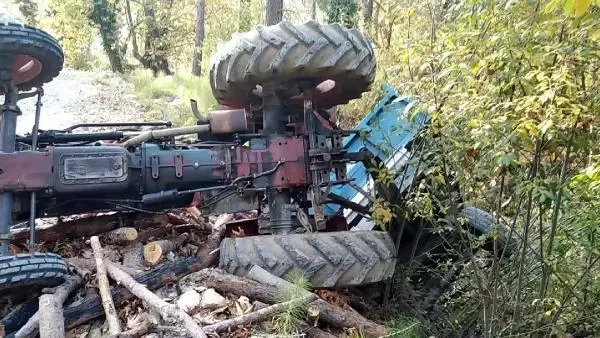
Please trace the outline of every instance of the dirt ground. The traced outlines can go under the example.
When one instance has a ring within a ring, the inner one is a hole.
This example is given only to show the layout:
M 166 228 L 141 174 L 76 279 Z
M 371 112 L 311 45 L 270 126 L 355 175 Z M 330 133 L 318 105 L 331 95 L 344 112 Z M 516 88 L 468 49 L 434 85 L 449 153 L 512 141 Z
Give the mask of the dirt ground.
M 143 120 L 141 105 L 136 101 L 132 86 L 123 79 L 109 72 L 102 72 L 80 71 L 69 69 L 64 69 L 57 78 L 44 86 L 44 96 L 42 100 L 43 105 L 40 122 L 40 129 L 44 130 L 65 128 L 71 125 L 84 122 L 115 122 L 137 120 Z M 30 132 L 34 123 L 36 98 L 30 98 L 18 102 L 23 114 L 18 118 L 17 133 L 22 135 Z

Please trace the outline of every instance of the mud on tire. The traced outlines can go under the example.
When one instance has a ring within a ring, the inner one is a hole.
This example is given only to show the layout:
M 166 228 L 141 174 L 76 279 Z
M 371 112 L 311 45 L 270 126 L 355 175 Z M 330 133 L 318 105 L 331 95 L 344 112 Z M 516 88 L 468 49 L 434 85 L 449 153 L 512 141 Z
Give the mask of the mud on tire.
M 26 289 L 32 287 L 52 287 L 61 284 L 68 272 L 67 266 L 61 257 L 55 254 L 47 253 L 35 253 L 31 254 L 21 254 L 14 256 L 0 256 L 0 293 L 5 293 L 11 290 Z
M 300 25 L 293 25 L 287 22 L 282 22 L 276 25 L 265 27 L 259 26 L 250 32 L 234 35 L 233 39 L 219 46 L 211 61 L 210 80 L 213 93 L 219 103 L 228 104 L 238 104 L 247 102 L 252 91 L 256 86 L 272 81 L 291 81 L 299 79 L 311 79 L 319 83 L 330 78 L 336 82 L 336 89 L 339 93 L 334 102 L 327 102 L 328 106 L 345 103 L 352 99 L 360 97 L 361 93 L 368 90 L 375 77 L 376 60 L 373 50 L 369 42 L 355 29 L 348 29 L 338 24 L 322 25 L 314 20 Z
M 394 272 L 396 261 L 393 242 L 387 233 L 376 231 L 346 231 L 338 232 L 261 236 L 238 238 L 227 238 L 222 241 L 220 248 L 220 267 L 231 273 L 239 275 L 245 275 L 253 265 L 257 265 L 282 278 L 287 278 L 294 270 L 301 271 L 313 287 L 339 287 L 372 283 L 380 281 L 391 277 Z

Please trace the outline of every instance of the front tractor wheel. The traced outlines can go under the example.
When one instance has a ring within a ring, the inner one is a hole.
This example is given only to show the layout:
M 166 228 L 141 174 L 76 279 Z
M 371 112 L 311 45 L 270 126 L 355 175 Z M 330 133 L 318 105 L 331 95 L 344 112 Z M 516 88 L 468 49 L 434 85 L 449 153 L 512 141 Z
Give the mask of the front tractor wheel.
M 67 265 L 61 257 L 55 254 L 47 253 L 35 253 L 31 254 L 19 254 L 15 256 L 0 256 L 0 294 L 30 290 L 31 288 L 52 287 L 56 286 L 62 283 L 68 273 Z
M 301 272 L 313 288 L 335 288 L 373 283 L 388 279 L 393 275 L 396 263 L 396 256 L 393 242 L 388 233 L 376 231 L 345 231 L 337 232 L 258 236 L 237 238 L 227 238 L 222 241 L 220 248 L 220 267 L 233 274 L 244 275 L 255 265 L 259 266 L 279 277 L 287 279 L 296 271 Z

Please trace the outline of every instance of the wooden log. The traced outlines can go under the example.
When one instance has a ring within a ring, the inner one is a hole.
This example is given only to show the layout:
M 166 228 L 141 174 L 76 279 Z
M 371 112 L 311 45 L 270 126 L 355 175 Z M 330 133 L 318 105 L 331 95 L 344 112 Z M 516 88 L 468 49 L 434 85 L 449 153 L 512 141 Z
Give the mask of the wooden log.
M 96 271 L 96 263 L 94 258 L 74 257 L 64 258 L 68 265 L 72 266 L 76 272 L 80 275 L 84 277 Z M 133 276 L 140 276 L 143 272 L 142 267 L 132 267 L 124 265 L 120 267 L 129 274 Z M 116 264 L 114 261 L 110 260 L 112 262 Z M 141 250 L 141 243 L 140 248 Z
M 58 223 L 52 227 L 41 229 L 36 231 L 36 241 L 40 242 L 57 241 L 72 238 L 87 237 L 100 234 L 122 227 L 135 227 L 139 229 L 166 225 L 169 221 L 167 215 L 160 214 L 122 213 L 82 218 L 62 223 Z M 15 230 L 10 232 L 13 236 L 12 243 L 18 243 L 25 242 L 29 237 L 29 228 Z
M 143 250 L 143 254 L 144 260 L 147 264 L 151 265 L 155 265 L 159 263 L 168 253 L 174 251 L 179 247 L 189 238 L 189 234 L 185 233 L 174 238 L 154 241 L 144 245 Z
M 150 306 L 165 316 L 173 318 L 181 322 L 191 337 L 198 338 L 207 338 L 201 327 L 197 324 L 195 320 L 186 313 L 173 304 L 167 303 L 150 291 L 143 285 L 139 283 L 132 277 L 121 270 L 115 265 L 107 262 L 106 267 L 110 277 L 122 285 L 137 297 L 144 301 L 144 303 Z
M 96 263 L 96 274 L 98 282 L 98 286 L 106 318 L 108 324 L 109 334 L 117 334 L 121 332 L 121 327 L 114 303 L 112 297 L 108 280 L 106 267 L 109 262 L 104 262 L 102 248 L 98 236 L 91 236 L 90 243 L 92 247 Z
M 117 245 L 127 244 L 134 241 L 138 238 L 138 232 L 135 228 L 129 227 L 122 227 L 124 228 L 119 228 L 105 233 L 100 236 L 101 242 L 106 244 Z
M 155 290 L 169 283 L 176 282 L 186 275 L 213 266 L 216 262 L 219 245 L 225 233 L 225 225 L 232 215 L 222 215 L 215 223 L 214 229 L 205 242 L 197 257 L 190 257 L 177 260 L 173 262 L 167 261 L 158 265 L 153 269 L 144 273 L 136 278 L 137 281 L 145 285 L 150 290 Z M 70 306 L 65 309 L 65 319 L 66 325 L 69 329 L 82 324 L 103 314 L 99 295 L 94 295 L 87 298 L 76 305 Z M 133 298 L 133 295 L 123 288 L 119 287 L 110 289 L 114 302 L 118 306 L 124 302 Z
M 339 327 L 353 327 L 341 322 L 333 323 L 339 319 L 352 318 L 350 323 L 354 323 L 366 334 L 372 336 L 379 337 L 388 333 L 386 328 L 366 318 L 346 304 L 344 309 L 333 306 L 319 298 L 309 306 L 319 312 L 319 317 L 328 322 Z M 262 268 L 255 265 L 247 272 L 247 277 L 264 284 L 273 286 L 280 290 L 285 288 L 294 287 L 292 283 L 274 275 Z M 313 294 L 309 291 L 305 291 L 304 294 Z
M 187 257 L 173 262 L 167 261 L 157 266 L 153 269 L 137 277 L 136 280 L 151 290 L 155 290 L 169 283 L 177 282 L 181 277 L 208 267 L 203 257 Z M 99 295 L 90 295 L 80 302 L 65 309 L 65 324 L 69 329 L 87 322 L 104 314 L 101 302 Z M 111 290 L 112 297 L 117 307 L 124 303 L 124 302 L 133 298 L 132 294 L 122 287 L 112 287 Z
M 196 228 L 196 225 L 188 223 L 184 224 L 178 225 L 168 225 L 159 227 L 144 229 L 139 231 L 137 240 L 142 243 L 145 243 L 151 240 L 154 240 L 158 238 L 162 238 L 170 236 L 176 236 L 184 232 L 188 232 L 192 229 Z
M 240 325 L 247 325 L 251 323 L 257 323 L 265 320 L 278 313 L 282 312 L 287 308 L 294 306 L 303 301 L 311 301 L 317 298 L 317 296 L 313 294 L 303 295 L 300 299 L 296 299 L 281 303 L 272 305 L 262 309 L 240 316 L 219 322 L 206 326 L 203 328 L 205 332 L 214 332 L 216 333 L 226 331 L 231 328 L 234 328 Z
M 82 282 L 82 278 L 78 275 L 72 275 L 62 284 L 54 289 L 54 296 L 60 304 L 64 304 L 69 295 L 71 294 L 81 286 Z M 38 330 L 39 326 L 39 319 L 40 313 L 38 310 L 27 322 L 27 323 L 18 330 L 15 334 L 15 338 L 25 338 L 30 336 Z M 61 322 L 65 322 L 64 321 L 61 317 Z
M 169 223 L 175 225 L 179 225 L 188 224 L 189 222 L 187 219 L 177 214 L 170 212 L 172 213 L 167 213 L 167 216 L 169 220 Z
M 24 325 L 25 325 L 29 318 L 35 314 L 38 310 L 39 306 L 39 300 L 36 294 L 36 298 L 32 298 L 17 306 L 8 314 L 0 320 L 0 326 L 4 327 L 7 336 L 10 336 L 10 333 L 13 333 L 20 329 Z
M 219 269 L 205 269 L 189 275 L 184 278 L 181 283 L 190 284 L 196 283 L 205 287 L 212 288 L 225 292 L 234 294 L 239 296 L 243 295 L 249 298 L 271 304 L 278 303 L 280 294 L 280 288 L 272 285 L 261 283 L 251 279 L 228 274 Z M 309 305 L 319 311 L 319 319 L 336 327 L 344 328 L 353 327 L 361 329 L 363 333 L 369 336 L 379 337 L 387 334 L 386 328 L 353 313 L 329 304 L 320 298 L 310 303 Z
M 123 270 L 134 277 L 140 275 L 136 273 L 132 273 L 127 270 L 144 270 L 143 259 L 143 247 L 142 243 L 136 241 L 131 243 L 126 247 L 122 249 L 122 270 Z
M 66 337 L 65 332 L 63 312 L 63 305 L 58 298 L 51 294 L 44 294 L 39 297 L 39 334 L 40 338 L 57 338 Z

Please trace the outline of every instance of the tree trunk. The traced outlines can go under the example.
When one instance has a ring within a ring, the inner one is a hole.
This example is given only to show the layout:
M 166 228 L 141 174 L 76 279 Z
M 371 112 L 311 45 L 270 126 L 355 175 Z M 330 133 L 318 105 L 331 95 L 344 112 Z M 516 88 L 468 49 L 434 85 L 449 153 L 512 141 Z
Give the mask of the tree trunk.
M 266 25 L 271 26 L 269 25 L 274 25 L 282 21 L 283 7 L 283 0 L 267 0 L 266 11 Z
M 200 76 L 201 72 L 202 54 L 203 45 L 205 34 L 204 30 L 205 20 L 205 0 L 196 0 L 196 14 L 195 37 L 195 47 L 193 55 L 192 64 L 192 74 L 196 76 Z
M 373 12 L 373 0 L 363 0 L 363 21 L 365 29 L 368 30 L 370 26 Z
M 106 0 L 95 0 L 92 7 L 91 20 L 98 26 L 102 41 L 103 48 L 108 57 L 112 71 L 121 73 L 124 71 L 123 64 L 123 57 L 120 53 L 119 44 L 119 27 L 118 27 L 116 11 L 113 5 Z

